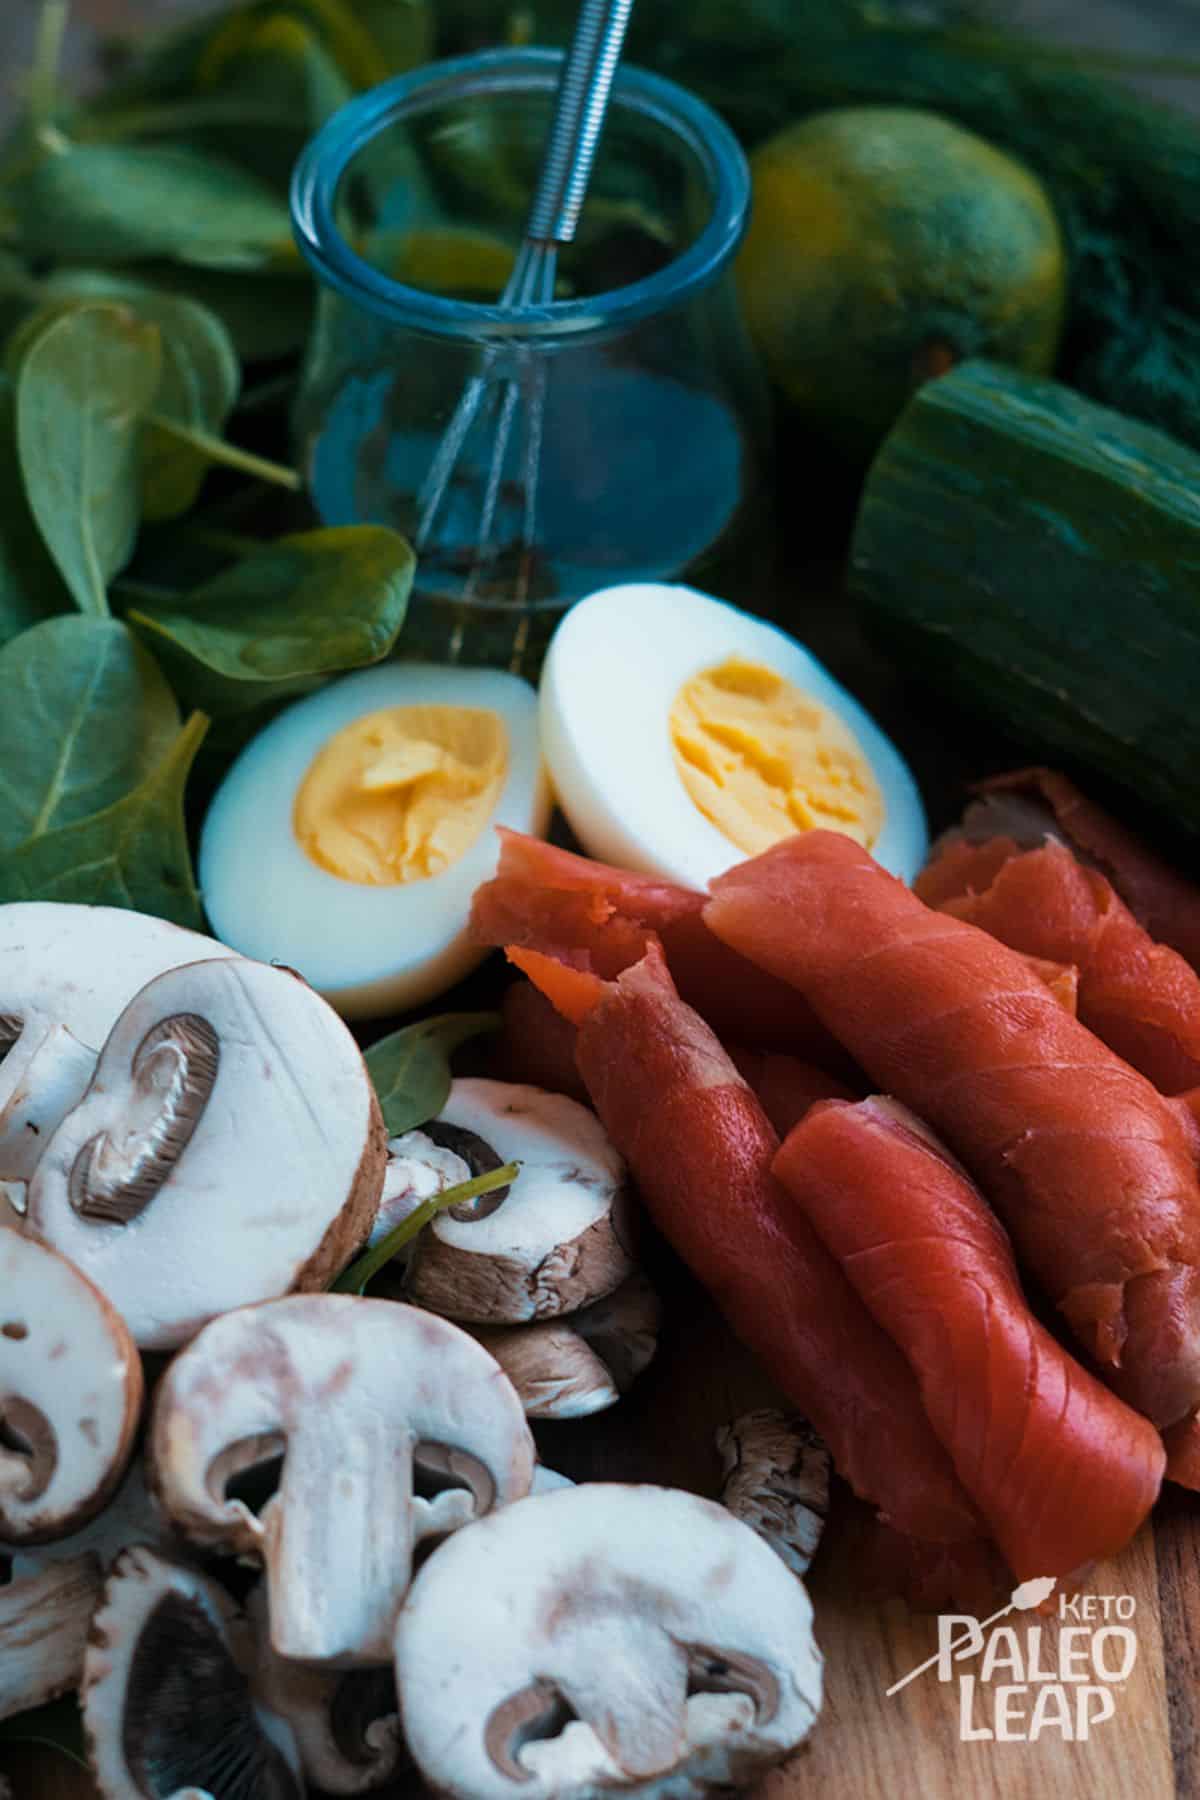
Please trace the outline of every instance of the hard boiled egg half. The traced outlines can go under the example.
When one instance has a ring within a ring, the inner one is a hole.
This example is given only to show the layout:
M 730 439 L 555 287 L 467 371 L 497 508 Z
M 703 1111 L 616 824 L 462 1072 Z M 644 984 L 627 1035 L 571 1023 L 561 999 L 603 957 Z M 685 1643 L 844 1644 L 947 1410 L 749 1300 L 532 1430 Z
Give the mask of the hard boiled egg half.
M 599 591 L 573 607 L 552 639 L 541 683 L 540 710 L 543 748 L 560 804 L 582 846 L 596 858 L 699 888 L 734 864 L 799 831 L 822 828 L 847 832 L 892 872 L 910 882 L 924 862 L 929 838 L 920 794 L 904 759 L 859 703 L 797 641 L 773 626 L 686 586 L 632 584 Z
M 496 824 L 541 836 L 549 825 L 550 795 L 539 748 L 536 694 L 526 682 L 502 671 L 391 662 L 344 678 L 289 707 L 258 735 L 236 761 L 211 804 L 200 839 L 199 872 L 204 901 L 215 935 L 247 956 L 292 966 L 347 1017 L 365 1017 L 418 1005 L 460 979 L 484 954 L 466 936 L 472 893 L 496 871 Z

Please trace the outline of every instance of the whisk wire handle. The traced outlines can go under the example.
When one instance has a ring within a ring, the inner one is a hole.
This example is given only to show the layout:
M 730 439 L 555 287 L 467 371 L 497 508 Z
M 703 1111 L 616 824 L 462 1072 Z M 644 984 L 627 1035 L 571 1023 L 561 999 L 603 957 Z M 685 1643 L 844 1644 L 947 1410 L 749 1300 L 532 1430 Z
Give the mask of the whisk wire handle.
M 526 238 L 565 245 L 573 240 L 587 191 L 634 0 L 583 0 L 556 96 L 555 109 L 537 187 L 526 227 Z

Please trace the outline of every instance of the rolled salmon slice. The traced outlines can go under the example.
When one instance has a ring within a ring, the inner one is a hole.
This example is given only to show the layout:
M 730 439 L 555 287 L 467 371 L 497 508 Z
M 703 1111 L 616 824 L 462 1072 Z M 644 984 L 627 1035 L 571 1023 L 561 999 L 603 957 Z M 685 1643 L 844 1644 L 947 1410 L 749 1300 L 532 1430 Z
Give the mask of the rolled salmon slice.
M 1039 849 L 1015 854 L 991 871 L 988 845 L 973 853 L 964 845 L 955 859 L 959 877 L 968 881 L 966 890 L 934 902 L 942 911 L 976 925 L 1011 948 L 1031 956 L 1074 965 L 1078 972 L 1077 1011 L 1082 1022 L 1165 1094 L 1176 1095 L 1200 1086 L 1200 976 L 1179 953 L 1151 939 L 1102 873 L 1083 867 L 1063 844 L 1052 841 Z M 944 881 L 920 879 L 917 892 L 944 891 Z M 974 855 L 982 860 L 976 869 L 965 867 Z
M 1059 1005 L 1018 954 L 972 925 L 933 911 L 844 836 L 817 831 L 783 843 L 720 877 L 704 917 L 716 935 L 776 977 L 794 984 L 877 1087 L 912 1107 L 962 1160 L 1007 1225 L 1022 1264 L 1061 1310 L 1112 1388 L 1161 1427 L 1171 1424 L 1200 1405 L 1200 1187 L 1188 1137 L 1170 1102 Z
M 510 951 L 553 1002 L 578 1024 L 576 1059 L 595 1107 L 613 1142 L 626 1158 L 651 1217 L 785 1395 L 820 1431 L 843 1477 L 898 1530 L 938 1543 L 979 1537 L 983 1529 L 924 1413 L 913 1374 L 770 1170 L 780 1143 L 756 1098 L 705 1021 L 677 995 L 660 951 L 656 948 L 613 983 L 602 983 L 539 956 Z
M 819 1102 L 790 1134 L 772 1166 L 872 1315 L 900 1349 L 917 1378 L 926 1414 L 1017 1578 L 1068 1576 L 1121 1549 L 1139 1529 L 1159 1491 L 1166 1454 L 1155 1428 L 1088 1373 L 1034 1318 L 1023 1296 L 1008 1236 L 966 1173 L 906 1108 L 878 1096 L 858 1103 Z

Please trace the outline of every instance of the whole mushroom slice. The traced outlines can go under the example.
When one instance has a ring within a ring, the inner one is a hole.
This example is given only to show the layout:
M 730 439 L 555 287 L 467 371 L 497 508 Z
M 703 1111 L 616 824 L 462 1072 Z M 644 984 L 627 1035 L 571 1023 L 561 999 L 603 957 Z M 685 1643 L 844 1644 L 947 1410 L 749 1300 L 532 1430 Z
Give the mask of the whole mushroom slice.
M 481 1078 L 458 1079 L 439 1118 L 422 1126 L 424 1134 L 463 1158 L 474 1175 L 515 1160 L 521 1172 L 515 1183 L 439 1215 L 421 1235 L 408 1268 L 407 1297 L 444 1316 L 479 1324 L 511 1323 L 572 1313 L 615 1289 L 633 1271 L 626 1167 L 593 1113 L 567 1096 Z
M 804 1577 L 815 1553 L 829 1509 L 830 1455 L 822 1440 L 804 1418 L 769 1408 L 747 1413 L 716 1432 L 716 1442 L 725 1475 L 721 1502 L 737 1517 L 754 1529 L 798 1577 Z
M 348 1260 L 371 1228 L 382 1180 L 387 1144 L 372 1085 L 354 1038 L 331 1008 L 290 970 L 229 957 L 180 967 L 149 982 L 126 1008 L 107 1039 L 90 1089 L 47 1145 L 29 1188 L 27 1227 L 76 1261 L 116 1305 L 144 1349 L 167 1350 L 186 1342 L 208 1319 L 237 1306 L 296 1290 L 321 1289 Z
M 374 1669 L 335 1670 L 288 1661 L 276 1655 L 268 1641 L 266 1591 L 260 1584 L 248 1598 L 245 1609 L 257 1636 L 251 1688 L 259 1702 L 288 1725 L 294 1737 L 305 1782 L 331 1795 L 360 1795 L 381 1787 L 411 1767 L 401 1732 L 392 1662 Z
M 472 1168 L 461 1156 L 437 1143 L 421 1130 L 415 1129 L 389 1140 L 382 1188 L 375 1221 L 369 1237 L 369 1246 L 373 1247 L 410 1216 L 425 1201 L 471 1179 Z
M 67 1537 L 99 1512 L 118 1485 L 131 1454 L 144 1394 L 142 1364 L 128 1329 L 105 1297 L 77 1268 L 51 1248 L 10 1228 L 0 1228 L 0 1541 L 17 1547 Z
M 0 1180 L 28 1181 L 54 1129 L 81 1098 L 91 1078 L 99 1050 L 126 1004 L 152 978 L 182 964 L 234 954 L 215 941 L 153 917 L 120 909 L 45 902 L 0 905 Z
M 171 1364 L 155 1396 L 148 1450 L 153 1488 L 173 1523 L 197 1545 L 260 1559 L 266 1570 L 272 1648 L 283 1658 L 348 1667 L 388 1662 L 395 1618 L 410 1581 L 414 1549 L 528 1493 L 535 1459 L 531 1436 L 515 1392 L 495 1362 L 470 1336 L 440 1318 L 391 1301 L 328 1294 L 292 1297 L 230 1313 L 209 1325 Z M 234 1476 L 283 1454 L 279 1485 L 259 1516 L 226 1490 Z
M 472 1328 L 473 1334 L 496 1359 L 514 1385 L 529 1418 L 562 1419 L 586 1417 L 615 1405 L 654 1356 L 661 1322 L 661 1303 L 646 1277 L 638 1271 L 610 1295 L 565 1318 L 513 1326 Z
M 437 1791 L 464 1800 L 595 1800 L 617 1788 L 639 1793 L 700 1793 L 743 1782 L 799 1745 L 815 1721 L 821 1699 L 821 1659 L 812 1638 L 810 1602 L 801 1584 L 782 1577 L 777 1558 L 754 1533 L 719 1505 L 673 1489 L 591 1484 L 524 1500 L 459 1533 L 436 1552 L 419 1572 L 401 1612 L 396 1633 L 396 1667 L 405 1735 L 420 1769 Z M 469 1596 L 469 1631 L 463 1630 L 465 1596 Z
M 85 1653 L 81 1698 L 90 1766 L 104 1800 L 181 1800 L 192 1794 L 222 1800 L 303 1800 L 298 1754 L 289 1727 L 253 1702 L 247 1681 L 254 1654 L 253 1634 L 222 1586 L 195 1571 L 139 1545 L 121 1553 L 105 1585 Z
M 53 1565 L 0 1586 L 0 1721 L 37 1707 L 74 1689 L 79 1684 L 89 1627 L 103 1584 L 98 1558 L 85 1554 Z

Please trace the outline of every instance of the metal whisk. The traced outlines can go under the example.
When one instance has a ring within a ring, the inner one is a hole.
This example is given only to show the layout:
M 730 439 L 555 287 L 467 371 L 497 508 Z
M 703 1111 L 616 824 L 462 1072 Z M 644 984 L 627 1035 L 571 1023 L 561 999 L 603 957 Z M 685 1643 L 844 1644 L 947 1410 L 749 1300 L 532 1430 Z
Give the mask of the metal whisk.
M 574 238 L 591 175 L 634 0 L 584 0 L 558 83 L 553 117 L 522 242 L 512 273 L 498 302 L 501 309 L 512 310 L 546 306 L 554 297 L 559 250 Z M 469 599 L 485 567 L 497 555 L 494 537 L 510 444 L 522 400 L 527 408 L 521 489 L 521 549 L 512 602 L 520 606 L 528 597 L 536 539 L 538 487 L 546 384 L 544 364 L 536 357 L 524 359 L 515 372 L 497 376 L 497 365 L 505 351 L 493 344 L 483 354 L 479 368 L 465 386 L 418 497 L 417 552 L 425 551 L 473 429 L 494 428 L 491 454 L 481 459 L 487 466 L 476 546 L 462 596 Z

